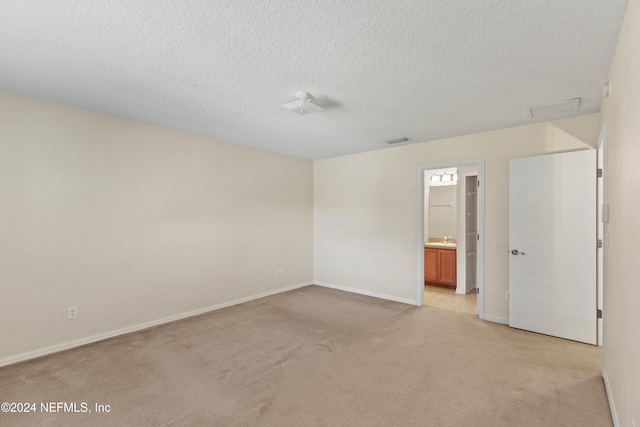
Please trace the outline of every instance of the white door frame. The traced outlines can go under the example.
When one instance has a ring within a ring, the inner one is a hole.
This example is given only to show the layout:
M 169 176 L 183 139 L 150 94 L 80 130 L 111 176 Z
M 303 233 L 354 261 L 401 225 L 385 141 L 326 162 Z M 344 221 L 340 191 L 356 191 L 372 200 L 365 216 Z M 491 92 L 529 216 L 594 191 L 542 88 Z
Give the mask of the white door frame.
M 602 124 L 596 147 L 597 153 L 597 167 L 602 169 L 603 173 L 601 178 L 599 178 L 597 199 L 598 203 L 597 210 L 598 228 L 598 237 L 603 243 L 602 248 L 597 251 L 597 290 L 598 294 L 597 303 L 597 308 L 604 311 L 605 267 L 605 262 L 608 244 L 608 208 L 606 194 L 606 124 Z M 597 336 L 597 341 L 598 345 L 603 347 L 603 368 L 604 366 L 605 351 L 604 344 L 604 318 L 597 320 L 598 331 Z
M 424 306 L 424 201 L 425 186 L 424 177 L 426 171 L 434 169 L 442 169 L 453 168 L 461 166 L 476 166 L 479 185 L 477 196 L 478 239 L 477 252 L 477 287 L 478 291 L 477 300 L 478 315 L 480 319 L 485 319 L 485 246 L 484 228 L 485 220 L 484 216 L 485 196 L 485 158 L 477 159 L 464 160 L 442 163 L 436 163 L 421 165 L 417 166 L 417 232 L 416 237 L 417 269 L 417 298 L 418 306 Z
M 468 208 L 467 203 L 466 179 L 469 177 L 474 177 L 476 182 L 474 189 L 477 199 L 477 181 L 478 179 L 475 167 L 473 172 L 461 172 L 459 167 L 458 172 L 458 183 L 461 184 L 461 191 L 456 192 L 459 198 L 457 202 L 458 209 L 457 216 L 457 230 L 461 231 L 464 230 L 465 234 L 458 234 L 457 255 L 457 279 L 456 294 L 466 294 L 470 291 L 467 288 L 468 283 L 467 270 L 467 263 L 469 258 L 468 254 L 470 249 L 467 245 L 467 240 L 466 217 Z M 477 228 L 477 216 L 475 217 Z M 477 259 L 476 261 L 476 271 L 477 269 Z M 473 258 L 474 260 L 477 256 L 477 254 Z

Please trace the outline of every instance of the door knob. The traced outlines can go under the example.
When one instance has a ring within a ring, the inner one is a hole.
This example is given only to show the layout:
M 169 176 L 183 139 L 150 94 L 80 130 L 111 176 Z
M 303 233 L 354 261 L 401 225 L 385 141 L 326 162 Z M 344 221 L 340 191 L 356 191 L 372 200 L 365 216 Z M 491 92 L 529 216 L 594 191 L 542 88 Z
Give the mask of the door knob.
M 517 255 L 522 254 L 520 255 L 525 255 L 525 252 L 520 252 L 520 251 L 516 249 L 512 249 L 514 250 L 511 250 L 511 252 L 513 255 Z

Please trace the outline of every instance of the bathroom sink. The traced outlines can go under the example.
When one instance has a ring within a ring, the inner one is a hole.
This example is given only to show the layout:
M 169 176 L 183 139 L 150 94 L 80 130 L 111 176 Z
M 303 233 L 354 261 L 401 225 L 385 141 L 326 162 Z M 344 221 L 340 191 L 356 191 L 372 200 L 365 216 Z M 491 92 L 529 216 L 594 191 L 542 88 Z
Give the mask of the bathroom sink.
M 449 248 L 454 249 L 458 246 L 457 245 L 456 243 L 433 242 L 425 242 L 424 246 L 426 247 L 443 248 Z

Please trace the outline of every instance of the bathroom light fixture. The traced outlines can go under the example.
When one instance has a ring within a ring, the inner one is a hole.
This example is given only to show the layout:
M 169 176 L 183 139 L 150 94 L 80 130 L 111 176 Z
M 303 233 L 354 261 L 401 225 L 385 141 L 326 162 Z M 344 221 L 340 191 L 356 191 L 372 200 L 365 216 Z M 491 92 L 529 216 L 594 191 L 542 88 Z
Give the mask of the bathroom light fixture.
M 457 169 L 453 169 L 451 170 L 438 170 L 433 172 L 429 179 L 430 185 L 437 186 L 443 186 L 456 185 L 458 178 Z
M 305 92 L 297 92 L 296 95 L 297 100 L 286 104 L 282 104 L 282 108 L 283 107 L 297 114 L 301 115 L 305 115 L 310 114 L 324 110 L 324 108 L 320 107 L 314 103 L 313 99 L 309 93 Z

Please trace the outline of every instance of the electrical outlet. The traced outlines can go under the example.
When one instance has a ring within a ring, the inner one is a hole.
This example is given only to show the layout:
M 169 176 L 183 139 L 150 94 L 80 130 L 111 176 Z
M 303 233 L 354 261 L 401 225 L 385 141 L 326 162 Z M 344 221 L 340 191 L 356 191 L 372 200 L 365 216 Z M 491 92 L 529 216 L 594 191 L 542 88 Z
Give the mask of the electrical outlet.
M 371 276 L 371 272 L 370 270 L 366 270 L 365 273 L 365 278 L 370 278 Z
M 75 307 L 69 307 L 68 310 L 68 318 L 69 320 L 74 319 L 76 319 L 78 315 L 77 308 L 77 307 L 73 306 Z
M 275 277 L 280 277 L 280 269 L 276 269 L 275 272 Z
M 510 294 L 507 290 L 506 295 L 506 300 L 509 301 L 510 299 Z
M 284 267 L 280 269 L 280 275 L 283 276 L 285 275 L 285 269 Z

